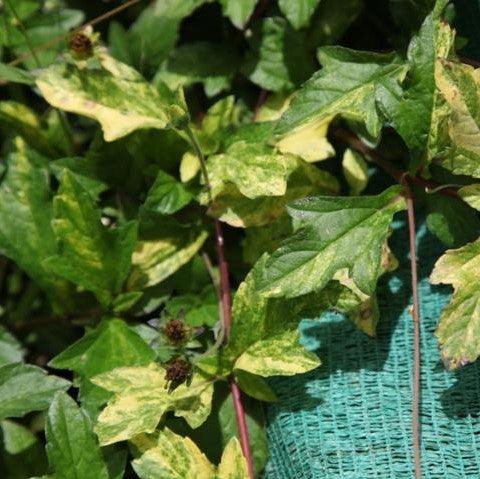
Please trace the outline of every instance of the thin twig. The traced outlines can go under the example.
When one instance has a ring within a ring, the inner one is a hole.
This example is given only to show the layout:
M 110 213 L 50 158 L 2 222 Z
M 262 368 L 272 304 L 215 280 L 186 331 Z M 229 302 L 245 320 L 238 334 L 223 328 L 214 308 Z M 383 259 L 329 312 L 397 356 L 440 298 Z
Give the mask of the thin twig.
M 416 251 L 416 232 L 415 223 L 414 200 L 411 190 L 406 186 L 407 193 L 406 197 L 409 233 L 410 260 L 411 272 L 411 282 L 413 301 L 411 312 L 413 323 L 413 366 L 412 389 L 412 435 L 415 478 L 421 479 L 422 475 L 421 470 L 421 427 L 420 423 L 421 363 L 420 338 L 420 316 L 419 303 L 417 262 Z
M 231 298 L 228 263 L 225 254 L 225 246 L 221 222 L 216 218 L 214 222 L 215 236 L 215 244 L 220 275 L 220 296 L 223 328 L 221 334 L 223 334 L 222 339 L 228 340 L 231 328 L 232 317 L 231 304 Z M 249 433 L 246 420 L 246 416 L 241 397 L 241 392 L 232 375 L 229 380 L 231 392 L 236 418 L 240 442 L 243 454 L 246 460 L 250 479 L 254 478 L 253 458 L 250 446 Z M 184 130 L 188 136 L 199 161 L 207 190 L 209 201 L 210 204 L 213 199 L 211 191 L 211 184 L 206 165 L 206 161 L 199 144 L 192 130 L 187 126 Z
M 456 188 L 449 187 L 446 185 L 440 185 L 434 181 L 428 180 L 419 176 L 412 176 L 384 159 L 382 155 L 376 150 L 368 146 L 364 143 L 352 132 L 339 128 L 333 130 L 333 136 L 355 150 L 370 158 L 373 162 L 377 164 L 398 182 L 403 184 L 405 180 L 409 183 L 420 187 L 427 191 L 437 189 L 439 194 L 455 198 L 460 198 Z
M 47 50 L 76 32 L 82 31 L 86 26 L 93 26 L 116 15 L 122 11 L 138 3 L 143 0 L 129 0 L 123 4 L 110 10 L 107 12 L 85 23 L 69 32 L 60 34 L 54 37 L 48 41 L 40 45 L 31 52 L 21 55 L 8 64 L 14 66 L 15 66 L 21 63 L 25 60 L 33 56 L 35 57 L 36 53 L 42 51 Z M 8 4 L 9 0 L 7 0 Z
M 11 0 L 5 0 L 5 1 L 12 13 L 15 19 L 21 33 L 24 38 L 28 48 L 30 52 L 30 56 L 34 57 L 33 58 L 37 66 L 38 67 L 42 66 L 40 60 L 36 52 L 26 29 L 21 19 L 16 10 L 13 6 Z
M 25 40 L 27 47 L 30 52 L 30 56 L 33 57 L 37 68 L 41 68 L 41 62 L 34 47 L 27 30 L 20 17 L 15 9 L 12 4 L 11 0 L 5 0 L 17 22 L 20 31 Z M 67 147 L 68 149 L 67 153 L 73 156 L 74 150 L 72 136 L 70 128 L 66 117 L 62 111 L 55 109 L 56 113 L 58 117 L 59 123 L 64 133 L 68 143 Z

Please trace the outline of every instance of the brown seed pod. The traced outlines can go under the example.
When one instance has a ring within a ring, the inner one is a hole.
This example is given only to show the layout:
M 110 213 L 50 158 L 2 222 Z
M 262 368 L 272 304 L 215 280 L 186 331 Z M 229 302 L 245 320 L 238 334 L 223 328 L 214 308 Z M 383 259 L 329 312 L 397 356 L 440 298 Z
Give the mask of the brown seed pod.
M 192 369 L 191 363 L 187 360 L 180 357 L 175 359 L 168 364 L 166 368 L 165 380 L 171 383 L 170 390 L 185 382 L 189 377 L 191 373 Z
M 170 342 L 174 344 L 178 344 L 182 342 L 186 339 L 187 335 L 187 329 L 183 321 L 179 319 L 171 319 L 163 326 L 163 334 L 167 337 Z
M 76 32 L 70 37 L 68 45 L 69 45 L 69 48 L 76 57 L 81 59 L 85 59 L 93 55 L 93 45 L 92 41 L 85 33 L 81 32 Z

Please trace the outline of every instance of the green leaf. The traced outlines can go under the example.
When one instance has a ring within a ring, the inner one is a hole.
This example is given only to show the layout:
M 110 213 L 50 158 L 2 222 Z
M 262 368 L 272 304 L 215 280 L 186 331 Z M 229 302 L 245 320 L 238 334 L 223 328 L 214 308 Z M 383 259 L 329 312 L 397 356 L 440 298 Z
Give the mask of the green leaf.
M 58 369 L 69 369 L 80 375 L 80 396 L 82 405 L 91 413 L 95 412 L 110 397 L 109 393 L 101 389 L 89 380 L 94 376 L 124 366 L 140 366 L 147 365 L 155 358 L 155 353 L 144 340 L 121 319 L 104 319 L 96 328 L 89 331 L 80 339 L 67 348 L 49 362 L 49 366 Z
M 442 166 L 456 174 L 470 175 L 476 177 L 480 177 L 480 150 L 478 146 L 480 135 L 480 84 L 479 71 L 468 65 L 440 60 L 437 64 L 436 78 L 437 86 L 450 107 L 450 111 L 447 120 L 448 136 L 450 141 L 443 155 L 437 162 Z
M 328 45 L 332 45 L 339 42 L 352 23 L 355 21 L 365 8 L 363 0 L 343 0 L 341 3 L 336 0 L 321 0 L 312 19 L 309 34 L 310 44 L 315 46 Z
M 50 163 L 50 167 L 59 182 L 63 182 L 63 172 L 68 171 L 83 188 L 88 191 L 91 197 L 96 200 L 100 194 L 108 189 L 107 183 L 100 178 L 95 163 L 84 157 L 65 157 Z
M 27 71 L 10 65 L 6 64 L 0 62 L 0 81 L 10 82 L 31 85 L 35 83 L 33 76 Z
M 55 476 L 64 479 L 109 479 L 108 471 L 98 444 L 91 428 L 91 424 L 86 416 L 73 400 L 65 393 L 57 393 L 49 409 L 45 427 L 45 431 L 47 442 L 46 448 L 50 464 L 55 472 Z
M 131 65 L 134 63 L 132 52 L 132 48 L 130 44 L 130 39 L 128 33 L 125 29 L 122 24 L 114 20 L 108 24 L 108 39 L 109 51 L 113 57 L 122 62 Z
M 454 31 L 439 18 L 446 1 L 438 1 L 437 8 L 426 18 L 418 35 L 412 39 L 408 51 L 409 72 L 401 87 L 397 84 L 393 83 L 382 85 L 377 91 L 377 98 L 384 113 L 404 140 L 411 153 L 411 160 L 410 169 L 415 172 L 422 164 L 430 162 L 438 153 L 439 141 L 442 134 L 444 109 L 443 102 L 435 86 L 435 72 L 438 58 L 447 58 L 453 48 L 454 40 Z
M 139 458 L 133 461 L 132 465 L 135 471 L 141 479 L 185 479 L 189 478 L 208 479 L 215 479 L 215 468 L 190 438 L 177 435 L 165 427 L 159 434 L 158 441 L 155 447 L 149 449 Z
M 153 225 L 148 225 L 144 228 L 140 227 L 140 237 L 132 257 L 132 270 L 127 283 L 128 291 L 137 291 L 147 287 L 155 285 L 161 282 L 177 271 L 181 267 L 190 261 L 201 248 L 208 236 L 208 232 L 199 227 L 192 225 L 182 225 L 173 221 L 160 224 L 156 220 Z
M 217 471 L 218 479 L 247 479 L 250 477 L 248 472 L 246 460 L 241 449 L 239 441 L 235 438 L 232 438 L 227 444 L 224 451 Z
M 449 304 L 444 308 L 436 331 L 436 335 L 439 341 L 443 360 L 448 368 L 453 369 L 463 366 L 476 360 L 480 355 L 480 336 L 478 332 L 480 328 L 480 291 L 478 277 L 478 271 L 480 271 L 480 238 L 456 250 L 449 250 L 438 260 L 430 277 L 431 284 L 447 283 L 453 285 L 454 293 Z
M 461 198 L 469 205 L 477 210 L 480 210 L 480 184 L 475 184 L 466 186 L 460 188 L 458 192 Z
M 277 400 L 277 397 L 265 380 L 257 375 L 253 374 L 241 369 L 236 369 L 234 373 L 236 382 L 243 392 L 260 401 L 273 402 Z
M 194 428 L 202 424 L 210 412 L 213 387 L 211 380 L 206 378 L 200 374 L 194 374 L 192 382 L 189 386 L 181 385 L 171 393 L 168 392 L 165 377 L 165 369 L 154 363 L 147 367 L 121 367 L 92 378 L 95 384 L 115 394 L 98 418 L 95 430 L 102 445 L 110 444 L 130 438 L 137 434 L 144 432 L 150 433 L 154 431 L 163 415 L 170 410 L 174 410 L 177 416 L 182 417 Z
M 48 408 L 56 392 L 65 390 L 70 387 L 70 382 L 55 376 L 49 375 L 42 369 L 32 365 L 20 364 L 10 364 L 0 367 L 0 418 L 17 417 L 21 417 L 26 414 L 33 411 L 41 411 Z
M 24 426 L 9 420 L 3 420 L 0 424 L 3 445 L 0 462 L 2 465 L 2 472 L 4 477 L 14 479 L 20 479 L 42 474 L 48 470 L 47 460 L 43 445 L 34 433 Z
M 380 85 L 395 85 L 396 80 L 401 77 L 404 67 L 394 55 L 355 51 L 340 47 L 324 47 L 319 50 L 318 56 L 323 68 L 312 76 L 303 86 L 292 101 L 288 109 L 277 124 L 276 133 L 283 138 L 289 135 L 297 135 L 303 132 L 315 130 L 335 115 L 341 115 L 347 118 L 365 123 L 368 131 L 374 137 L 379 136 L 381 125 L 381 119 L 376 107 L 375 94 Z
M 298 0 L 294 1 L 286 0 L 278 0 L 279 8 L 295 29 L 297 29 L 308 26 L 310 19 L 321 0 Z
M 298 229 L 267 261 L 263 278 L 260 284 L 261 289 L 273 296 L 295 297 L 323 288 L 339 269 L 348 267 L 350 275 L 358 288 L 363 292 L 370 295 L 374 292 L 381 269 L 382 248 L 388 234 L 393 215 L 404 208 L 405 203 L 400 196 L 400 187 L 391 187 L 378 196 L 350 197 L 312 197 L 297 201 L 290 205 L 289 213 L 297 223 Z
M 55 157 L 60 154 L 56 144 L 52 144 L 47 132 L 42 126 L 41 122 L 38 116 L 34 111 L 24 104 L 13 101 L 0 101 L 0 125 L 10 132 L 14 135 L 19 135 L 38 152 L 50 156 Z M 18 142 L 21 140 L 15 140 Z
M 130 29 L 130 39 L 132 51 L 134 51 L 137 66 L 142 67 L 148 73 L 153 73 L 156 69 L 169 54 L 177 41 L 180 24 L 183 19 L 188 16 L 196 9 L 206 2 L 206 0 L 156 0 L 144 9 Z
M 231 21 L 238 29 L 242 29 L 246 24 L 253 12 L 257 3 L 257 0 L 220 0 L 223 10 L 224 15 L 228 17 Z
M 269 17 L 264 19 L 253 28 L 253 34 L 251 42 L 251 51 L 248 55 L 244 69 L 250 80 L 257 85 L 264 89 L 274 91 L 291 90 L 307 79 L 315 69 L 315 64 L 303 47 L 305 40 L 305 35 L 301 32 L 295 32 L 282 17 Z
M 274 223 L 259 227 L 250 227 L 245 230 L 246 234 L 243 243 L 243 258 L 246 263 L 252 265 L 265 253 L 271 253 L 279 247 L 282 241 L 291 235 L 293 231 L 290 215 L 284 213 Z
M 174 50 L 166 61 L 161 65 L 154 78 L 153 83 L 163 80 L 173 91 L 182 86 L 188 86 L 199 82 L 204 84 L 205 91 L 208 96 L 213 96 L 228 88 L 240 62 L 240 56 L 229 46 L 207 42 L 197 42 L 181 45 Z
M 41 65 L 47 65 L 56 61 L 59 54 L 64 52 L 67 42 L 65 37 L 46 48 L 41 49 L 36 47 L 45 43 L 49 42 L 54 38 L 63 37 L 70 31 L 81 24 L 86 16 L 82 11 L 69 8 L 59 4 L 50 6 L 48 10 L 42 9 L 35 15 L 25 18 L 25 29 L 31 44 L 35 47 L 36 55 Z M 7 34 L 8 38 L 8 44 L 15 54 L 16 58 L 25 55 L 27 56 L 22 59 L 22 63 L 30 69 L 39 67 L 36 60 L 30 53 L 30 46 L 16 20 L 12 17 L 12 22 Z M 20 2 L 15 2 L 15 8 L 24 3 L 30 3 L 23 0 Z M 35 0 L 36 8 L 42 7 L 39 2 Z
M 101 69 L 82 69 L 73 65 L 56 64 L 41 71 L 37 77 L 36 84 L 46 101 L 53 106 L 66 111 L 83 115 L 96 120 L 101 124 L 106 141 L 113 141 L 139 129 L 152 128 L 162 129 L 179 125 L 187 119 L 188 115 L 180 99 L 165 89 L 156 89 L 145 81 L 137 71 L 101 52 L 98 58 L 101 63 Z
M 88 332 L 80 339 L 63 351 L 49 362 L 49 366 L 58 369 L 69 369 L 88 378 L 121 366 L 137 366 L 148 365 L 154 358 L 154 352 L 142 338 L 128 327 L 124 320 L 118 319 L 103 320 L 95 329 Z
M 173 214 L 181 209 L 189 203 L 193 199 L 193 195 L 187 190 L 183 184 L 170 175 L 160 170 L 155 180 L 147 195 L 145 202 L 141 208 L 141 214 L 144 212 L 165 215 Z
M 186 324 L 196 327 L 203 326 L 213 326 L 219 321 L 219 309 L 217 293 L 213 286 L 208 286 L 198 294 L 188 294 L 175 296 L 166 303 L 165 308 L 171 316 L 177 316 L 183 311 L 184 315 L 183 318 Z
M 368 165 L 362 156 L 358 153 L 350 149 L 346 149 L 343 156 L 342 163 L 342 167 L 344 175 L 350 188 L 350 194 L 357 197 L 366 188 L 368 181 Z
M 248 348 L 240 356 L 236 361 L 234 367 L 241 370 L 264 377 L 275 376 L 279 375 L 284 376 L 289 376 L 306 372 L 316 368 L 321 364 L 317 356 L 313 353 L 306 350 L 299 342 L 299 334 L 297 330 L 288 330 L 288 331 L 257 342 Z
M 43 264 L 44 259 L 55 253 L 56 249 L 55 240 L 51 225 L 52 216 L 51 197 L 48 172 L 46 168 L 47 159 L 27 147 L 23 140 L 17 138 L 14 143 L 15 149 L 8 157 L 8 170 L 0 187 L 0 252 L 12 260 L 24 271 L 43 289 L 51 295 L 55 295 L 63 285 L 46 270 Z
M 426 207 L 427 215 L 426 219 L 427 227 L 447 246 L 451 248 L 456 248 L 468 242 L 475 240 L 480 232 L 480 221 L 477 212 L 463 202 L 438 194 L 427 194 L 425 195 L 426 201 Z
M 128 274 L 131 263 L 131 258 L 137 235 L 137 227 L 135 222 L 131 222 L 109 229 L 102 225 L 100 212 L 96 207 L 90 195 L 75 179 L 69 171 L 65 171 L 62 178 L 62 182 L 58 193 L 54 199 L 54 219 L 52 225 L 56 235 L 59 247 L 59 253 L 47 259 L 44 263 L 49 270 L 67 279 L 96 294 L 97 298 L 104 304 L 111 302 L 113 296 L 120 292 L 122 285 Z
M 4 449 L 10 454 L 19 454 L 38 442 L 36 437 L 28 428 L 9 420 L 3 420 L 0 424 Z
M 13 335 L 9 333 L 7 329 L 0 325 L 0 366 L 11 363 L 22 362 L 25 355 L 25 351 L 20 343 Z
M 389 0 L 391 14 L 394 21 L 397 25 L 408 31 L 416 31 L 425 18 L 431 11 L 435 4 L 435 0 L 417 0 L 413 2 L 409 0 Z

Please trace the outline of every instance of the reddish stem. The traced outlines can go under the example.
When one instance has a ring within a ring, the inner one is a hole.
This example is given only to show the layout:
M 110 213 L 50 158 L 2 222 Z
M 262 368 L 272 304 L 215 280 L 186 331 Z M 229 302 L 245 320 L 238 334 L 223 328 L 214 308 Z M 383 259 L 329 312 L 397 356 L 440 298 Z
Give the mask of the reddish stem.
M 228 264 L 225 257 L 225 246 L 221 222 L 215 218 L 215 232 L 216 248 L 220 273 L 220 295 L 223 319 L 224 337 L 227 341 L 230 334 L 232 318 L 231 311 L 231 301 Z M 244 407 L 242 403 L 241 392 L 233 377 L 230 380 L 230 385 L 233 403 L 236 416 L 237 424 L 241 447 L 246 461 L 250 479 L 254 478 L 253 460 L 249 440 L 249 434 Z
M 415 479 L 421 479 L 422 475 L 421 470 L 421 429 L 419 416 L 420 414 L 421 370 L 420 331 L 420 323 L 417 262 L 416 247 L 416 232 L 415 223 L 414 200 L 411 191 L 407 187 L 407 195 L 406 199 L 408 220 L 409 234 L 411 276 L 411 283 L 413 299 L 413 303 L 411 311 L 414 329 L 413 336 L 413 366 L 412 389 L 412 436 L 414 460 Z
M 246 416 L 241 397 L 241 393 L 240 389 L 232 377 L 230 381 L 231 394 L 236 415 L 237 424 L 240 440 L 241 447 L 247 463 L 248 474 L 250 479 L 254 479 L 254 473 L 253 460 L 250 447 L 248 425 L 247 427 Z
M 220 297 L 222 309 L 223 319 L 224 336 L 227 341 L 229 337 L 231 326 L 231 300 L 228 264 L 225 257 L 225 249 L 224 240 L 221 222 L 217 219 L 215 219 L 215 234 L 216 248 L 220 273 Z

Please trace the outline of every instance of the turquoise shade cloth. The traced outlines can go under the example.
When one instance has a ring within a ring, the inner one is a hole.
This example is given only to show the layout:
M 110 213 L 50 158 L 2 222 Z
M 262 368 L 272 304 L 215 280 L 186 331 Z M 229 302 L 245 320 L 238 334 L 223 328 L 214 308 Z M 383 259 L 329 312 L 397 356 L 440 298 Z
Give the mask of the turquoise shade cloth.
M 318 369 L 307 374 L 290 378 L 275 378 L 270 382 L 280 400 L 267 409 L 270 458 L 265 475 L 266 479 L 409 479 L 414 477 L 412 468 L 411 425 L 412 318 L 408 311 L 411 295 L 407 229 L 404 222 L 397 221 L 389 243 L 400 262 L 400 267 L 380 280 L 378 294 L 381 316 L 376 340 L 361 333 L 346 319 L 336 313 L 327 313 L 318 320 L 304 320 L 300 327 L 304 344 L 317 351 L 323 363 Z M 434 331 L 443 307 L 448 303 L 452 289 L 448 286 L 433 286 L 428 283 L 428 277 L 436 260 L 445 249 L 422 225 L 417 236 L 420 280 L 422 369 L 422 400 L 421 409 L 423 478 L 434 479 L 480 478 L 480 371 L 477 362 L 456 372 L 446 371 L 441 361 Z

